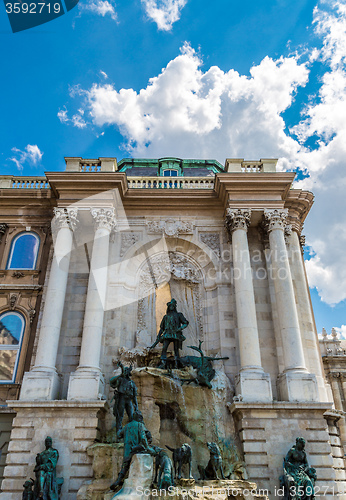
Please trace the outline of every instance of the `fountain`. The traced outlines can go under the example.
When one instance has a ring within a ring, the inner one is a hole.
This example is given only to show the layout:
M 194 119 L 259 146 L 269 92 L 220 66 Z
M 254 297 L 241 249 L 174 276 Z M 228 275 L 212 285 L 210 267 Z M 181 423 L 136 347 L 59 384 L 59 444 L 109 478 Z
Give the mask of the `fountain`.
M 77 500 L 129 500 L 143 496 L 147 498 L 166 496 L 178 500 L 185 498 L 209 499 L 246 498 L 266 499 L 255 494 L 256 484 L 247 480 L 246 468 L 239 451 L 239 444 L 232 419 L 228 413 L 227 404 L 233 396 L 230 381 L 222 369 L 214 369 L 213 362 L 226 358 L 206 356 L 202 349 L 202 341 L 196 346 L 189 346 L 198 356 L 180 356 L 179 351 L 185 338 L 181 333 L 188 325 L 188 321 L 176 308 L 176 302 L 173 298 L 167 305 L 167 311 L 162 321 L 156 341 L 151 347 L 131 353 L 127 353 L 123 350 L 119 359 L 115 361 L 116 367 L 121 369 L 121 373 L 111 378 L 111 386 L 115 391 L 113 412 L 116 419 L 115 425 L 103 438 L 103 442 L 96 443 L 89 448 L 89 455 L 93 457 L 94 479 L 81 487 L 77 496 Z M 167 350 L 172 343 L 174 353 L 171 357 Z M 123 366 L 127 359 L 130 354 L 131 366 Z M 124 427 L 122 421 L 127 418 L 128 422 Z M 158 344 L 164 344 L 161 353 Z

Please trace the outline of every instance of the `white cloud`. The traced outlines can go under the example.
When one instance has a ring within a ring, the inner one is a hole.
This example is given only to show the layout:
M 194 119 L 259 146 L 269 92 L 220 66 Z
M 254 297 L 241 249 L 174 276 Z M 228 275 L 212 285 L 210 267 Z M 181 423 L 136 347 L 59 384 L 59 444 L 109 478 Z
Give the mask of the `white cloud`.
M 70 124 L 78 128 L 84 128 L 87 126 L 87 122 L 83 119 L 84 111 L 81 107 L 77 113 L 73 115 L 71 119 L 68 116 L 68 112 L 65 106 L 64 108 L 60 110 L 57 114 L 58 117 L 61 123 Z
M 59 113 L 58 111 L 57 115 L 61 123 L 68 123 L 69 119 L 67 115 L 67 110 L 64 106 L 64 109 L 59 110 Z
M 105 79 L 108 79 L 108 75 L 104 71 L 100 70 L 100 72 L 101 76 Z
M 169 31 L 172 29 L 173 23 L 179 20 L 181 11 L 186 4 L 188 0 L 142 0 L 147 16 L 151 19 L 156 23 L 159 30 L 165 31 Z
M 346 5 L 344 1 L 336 2 L 325 2 L 315 9 L 314 14 L 315 31 L 323 38 L 323 46 L 319 57 L 325 65 L 325 71 L 322 77 L 319 92 L 315 99 L 305 110 L 303 119 L 294 129 L 301 143 L 313 136 L 318 140 L 318 147 L 312 152 L 300 152 L 300 158 L 310 176 L 298 184 L 298 186 L 312 189 L 316 197 L 315 204 L 306 224 L 307 241 L 317 254 L 306 265 L 310 285 L 316 287 L 323 301 L 332 305 L 346 299 L 346 199 L 345 195 L 346 183 L 346 64 Z
M 112 1 L 104 0 L 90 0 L 86 2 L 80 2 L 78 5 L 80 11 L 88 11 L 104 17 L 109 14 L 114 21 L 118 21 L 118 17 L 115 9 L 116 5 Z
M 244 155 L 253 158 L 272 156 L 293 156 L 299 148 L 299 144 L 284 133 L 285 125 L 280 113 L 289 107 L 298 86 L 305 85 L 308 78 L 308 68 L 294 57 L 280 59 L 275 61 L 268 57 L 250 70 L 251 76 L 246 77 L 233 70 L 225 73 L 215 65 L 203 73 L 201 69 L 202 59 L 189 45 L 185 44 L 180 55 L 168 63 L 159 75 L 150 79 L 149 84 L 138 93 L 131 89 L 116 90 L 111 84 L 93 85 L 91 89 L 84 92 L 85 103 L 94 124 L 98 126 L 117 125 L 127 140 L 128 151 L 135 156 L 159 157 L 172 154 L 182 157 L 210 157 L 225 158 L 231 155 L 236 157 Z
M 341 325 L 341 327 L 335 327 L 335 329 L 339 335 L 339 338 L 342 339 L 346 339 L 346 325 Z
M 15 163 L 19 171 L 22 171 L 24 163 L 28 163 L 36 167 L 40 162 L 42 158 L 43 154 L 40 150 L 37 145 L 32 145 L 28 144 L 23 151 L 15 147 L 12 148 L 12 150 L 16 155 L 10 158 L 9 159 Z

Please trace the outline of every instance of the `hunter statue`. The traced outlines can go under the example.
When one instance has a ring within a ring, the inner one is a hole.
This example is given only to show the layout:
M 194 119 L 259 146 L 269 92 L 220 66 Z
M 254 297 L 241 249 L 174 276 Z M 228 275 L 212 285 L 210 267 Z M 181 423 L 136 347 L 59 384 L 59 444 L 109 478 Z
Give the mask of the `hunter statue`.
M 150 348 L 151 349 L 155 347 L 159 343 L 163 344 L 159 367 L 157 368 L 166 369 L 167 367 L 167 351 L 171 342 L 173 342 L 174 348 L 174 368 L 181 368 L 182 364 L 180 358 L 179 349 L 182 349 L 182 344 L 185 338 L 182 332 L 188 325 L 189 323 L 182 313 L 177 312 L 177 302 L 173 297 L 170 302 L 167 303 L 167 311 L 160 324 L 160 329 L 155 342 Z
M 110 384 L 114 391 L 114 400 L 113 413 L 116 419 L 116 429 L 117 435 L 122 428 L 122 423 L 125 411 L 126 411 L 129 421 L 132 421 L 134 412 L 138 410 L 137 395 L 137 388 L 134 382 L 130 379 L 132 370 L 132 366 L 128 367 L 124 367 L 122 363 L 119 360 L 117 364 L 121 369 L 121 374 L 110 379 Z

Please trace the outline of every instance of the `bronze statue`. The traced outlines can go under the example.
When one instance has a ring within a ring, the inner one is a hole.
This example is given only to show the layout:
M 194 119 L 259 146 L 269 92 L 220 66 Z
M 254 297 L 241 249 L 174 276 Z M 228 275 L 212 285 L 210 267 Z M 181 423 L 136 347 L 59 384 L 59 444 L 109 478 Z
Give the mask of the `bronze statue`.
M 201 348 L 203 341 L 199 340 L 199 346 L 187 346 L 196 351 L 200 354 L 200 358 L 193 356 L 186 356 L 181 360 L 184 367 L 185 366 L 191 366 L 197 370 L 197 376 L 196 380 L 190 380 L 192 381 L 196 381 L 199 385 L 208 387 L 210 389 L 212 388 L 211 381 L 215 376 L 215 371 L 213 367 L 213 361 L 222 360 L 228 360 L 230 357 L 218 357 L 206 356 L 203 352 Z
M 156 340 L 150 348 L 151 350 L 159 343 L 163 344 L 160 363 L 158 367 L 163 369 L 167 369 L 167 351 L 171 342 L 173 342 L 174 348 L 174 360 L 175 368 L 181 368 L 181 363 L 179 351 L 182 347 L 182 344 L 185 339 L 182 332 L 189 324 L 188 320 L 184 317 L 182 313 L 177 312 L 177 302 L 173 297 L 172 300 L 167 303 L 167 311 L 161 322 L 159 332 Z
M 118 438 L 124 438 L 124 451 L 122 467 L 116 480 L 110 487 L 110 489 L 115 490 L 123 481 L 129 469 L 133 455 L 140 453 L 147 453 L 152 455 L 156 455 L 155 449 L 150 446 L 148 440 L 148 432 L 143 422 L 142 414 L 137 409 L 132 416 L 133 420 L 128 423 L 125 427 L 118 432 Z
M 200 479 L 205 480 L 216 480 L 220 479 L 218 473 L 220 470 L 221 479 L 225 479 L 223 469 L 221 452 L 219 446 L 214 442 L 208 442 L 207 444 L 210 454 L 210 458 L 206 468 L 201 467 L 203 466 L 198 465 L 198 469 L 200 474 Z
M 307 460 L 305 449 L 305 439 L 299 436 L 296 440 L 296 444 L 289 450 L 284 460 L 283 469 L 284 467 L 284 473 L 280 478 L 281 485 L 284 489 L 285 496 L 285 500 L 311 500 L 315 498 L 314 489 L 314 485 L 317 478 L 315 469 L 309 467 Z
M 114 398 L 113 413 L 116 419 L 116 429 L 117 435 L 122 428 L 122 423 L 125 409 L 130 422 L 133 418 L 133 413 L 138 410 L 137 393 L 137 389 L 135 383 L 130 378 L 131 376 L 132 366 L 128 367 L 124 367 L 122 363 L 119 360 L 117 364 L 121 369 L 121 374 L 110 379 L 110 384 L 114 391 Z
M 34 494 L 33 499 L 52 500 L 58 500 L 60 491 L 64 479 L 56 477 L 56 468 L 59 457 L 58 451 L 52 447 L 52 438 L 48 436 L 45 440 L 45 445 L 46 449 L 40 453 L 37 454 L 36 459 L 36 465 L 34 469 L 36 478 L 34 484 Z
M 155 460 L 155 476 L 153 482 L 155 485 L 156 483 L 159 490 L 169 490 L 169 488 L 175 485 L 174 481 L 173 464 L 166 451 L 158 447 L 154 447 L 156 453 Z
M 25 481 L 25 483 L 23 485 L 24 490 L 23 491 L 22 500 L 34 500 L 34 494 L 32 489 L 35 482 L 33 479 L 32 479 Z
M 166 444 L 166 446 L 173 454 L 174 473 L 176 478 L 181 479 L 182 475 L 182 466 L 186 464 L 188 467 L 188 478 L 193 479 L 191 472 L 192 462 L 192 451 L 191 447 L 188 443 L 184 443 L 181 447 L 177 448 L 172 448 Z

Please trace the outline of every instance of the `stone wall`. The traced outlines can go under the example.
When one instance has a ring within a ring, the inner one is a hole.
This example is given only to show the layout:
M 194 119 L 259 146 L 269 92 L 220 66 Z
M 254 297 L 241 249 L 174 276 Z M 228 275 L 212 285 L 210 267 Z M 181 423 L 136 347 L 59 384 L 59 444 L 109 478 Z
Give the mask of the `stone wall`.
M 306 441 L 306 449 L 309 465 L 315 468 L 317 473 L 316 491 L 324 498 L 332 500 L 339 494 L 341 499 L 346 495 L 345 466 L 339 452 L 340 441 L 335 427 L 329 426 L 323 414 L 331 408 L 331 404 L 319 403 L 306 404 L 300 403 L 277 402 L 272 404 L 233 403 L 230 407 L 242 444 L 249 477 L 270 492 L 270 498 L 274 498 L 275 492 L 279 487 L 279 478 L 283 471 L 282 466 L 283 460 L 291 446 L 295 444 L 296 438 L 302 436 Z
M 8 447 L 10 439 L 13 418 L 14 418 L 15 414 L 10 410 L 6 408 L 2 408 L 0 411 L 0 489 L 3 478 L 5 464 L 8 451 Z
M 33 472 L 36 454 L 44 450 L 44 441 L 48 434 L 53 440 L 53 447 L 59 451 L 59 459 L 57 467 L 57 476 L 65 478 L 61 496 L 64 500 L 75 500 L 77 492 L 85 480 L 92 478 L 93 474 L 91 464 L 93 459 L 87 454 L 87 449 L 98 436 L 103 419 L 105 402 L 69 402 L 63 401 L 41 402 L 21 402 L 13 401 L 8 403 L 16 413 L 13 424 L 2 486 L 1 500 L 18 500 L 21 496 L 24 481 L 34 476 Z

